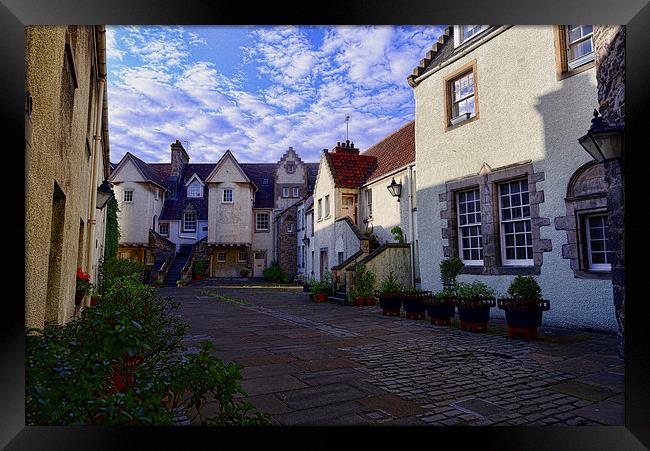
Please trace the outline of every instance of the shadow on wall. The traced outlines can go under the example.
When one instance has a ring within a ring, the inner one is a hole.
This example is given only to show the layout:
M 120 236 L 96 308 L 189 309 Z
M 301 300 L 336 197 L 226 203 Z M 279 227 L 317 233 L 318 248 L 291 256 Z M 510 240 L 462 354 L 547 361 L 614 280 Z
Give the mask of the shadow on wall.
M 597 106 L 595 94 L 575 87 L 584 85 L 571 78 L 558 82 L 559 89 L 537 98 L 535 108 L 541 119 L 543 137 L 536 144 L 531 138 L 531 145 L 543 148 L 522 148 L 514 160 L 504 164 L 512 164 L 532 159 L 533 174 L 544 173 L 535 183 L 539 198 L 539 236 L 534 245 L 542 258 L 539 273 L 534 275 L 541 287 L 544 298 L 550 300 L 551 310 L 544 315 L 544 323 L 550 325 L 612 332 L 618 330 L 612 297 L 612 280 L 576 279 L 570 265 L 570 260 L 562 256 L 562 246 L 567 243 L 567 232 L 555 229 L 555 218 L 567 215 L 565 200 L 568 183 L 575 171 L 591 159 L 577 141 L 589 128 L 593 110 Z M 443 249 L 449 246 L 448 231 L 443 234 L 443 228 L 448 227 L 448 221 L 441 213 L 453 204 L 442 198 L 448 192 L 445 182 L 418 189 L 418 206 L 419 254 L 422 289 L 437 291 L 442 288 L 439 272 L 440 262 L 445 258 Z M 507 274 L 490 274 L 480 266 L 462 273 L 458 281 L 467 282 L 479 280 L 496 290 L 498 295 L 504 296 L 517 271 L 504 270 Z M 483 221 L 494 218 L 494 227 L 489 237 L 483 222 L 483 244 L 493 242 L 496 247 L 497 268 L 506 268 L 501 262 L 501 228 L 496 187 L 498 176 L 491 180 L 493 209 L 489 214 L 483 213 Z M 490 155 L 480 153 L 476 154 L 476 172 L 465 174 L 469 176 L 477 175 L 483 161 L 491 166 L 495 176 L 500 165 L 490 160 Z M 518 140 L 523 143 L 538 124 L 512 124 L 520 130 L 521 136 Z M 492 308 L 492 317 L 503 317 L 503 311 Z M 570 111 L 571 121 L 563 117 L 562 111 Z M 474 135 L 473 143 L 480 143 L 482 136 Z M 418 180 L 421 186 L 425 175 L 421 172 Z M 490 120 L 484 115 L 481 120 Z M 451 254 L 458 256 L 457 250 Z M 532 177 L 528 174 L 529 184 Z

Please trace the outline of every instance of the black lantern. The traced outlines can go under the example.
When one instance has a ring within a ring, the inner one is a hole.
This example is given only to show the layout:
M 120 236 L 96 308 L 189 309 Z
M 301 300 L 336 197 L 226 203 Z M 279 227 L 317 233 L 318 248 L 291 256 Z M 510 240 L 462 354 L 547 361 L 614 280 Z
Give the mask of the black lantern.
M 398 202 L 400 201 L 401 191 L 402 186 L 401 183 L 396 183 L 395 179 L 393 177 L 391 184 L 387 187 L 392 196 L 397 197 Z
M 620 126 L 608 126 L 599 115 L 597 110 L 594 109 L 593 117 L 589 131 L 583 136 L 578 139 L 580 145 L 591 155 L 593 159 L 599 162 L 618 158 L 621 156 L 623 128 Z
M 302 240 L 304 245 L 308 247 L 310 241 L 308 237 L 304 237 Z
M 97 190 L 96 204 L 96 208 L 102 210 L 104 207 L 114 194 L 110 183 L 106 180 L 104 180 L 101 185 Z

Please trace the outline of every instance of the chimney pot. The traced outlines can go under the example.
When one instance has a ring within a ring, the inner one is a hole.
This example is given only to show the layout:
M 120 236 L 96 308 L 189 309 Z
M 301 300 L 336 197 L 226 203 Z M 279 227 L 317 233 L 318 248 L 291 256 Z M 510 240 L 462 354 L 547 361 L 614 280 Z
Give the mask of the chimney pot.
M 349 149 L 350 145 L 350 141 L 348 140 L 346 140 L 346 147 L 348 147 Z

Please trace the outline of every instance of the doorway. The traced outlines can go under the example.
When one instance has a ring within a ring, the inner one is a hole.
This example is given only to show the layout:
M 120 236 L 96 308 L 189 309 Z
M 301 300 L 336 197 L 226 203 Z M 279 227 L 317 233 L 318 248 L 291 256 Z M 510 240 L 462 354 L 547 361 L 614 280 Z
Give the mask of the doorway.
M 342 216 L 346 216 L 350 217 L 353 221 L 356 226 L 357 222 L 357 210 L 356 206 L 357 200 L 357 195 L 342 195 L 342 206 L 341 208 L 342 212 Z
M 325 249 L 320 251 L 320 280 L 323 281 L 324 275 L 325 273 L 328 269 L 328 253 L 327 249 Z
M 265 268 L 265 264 L 266 256 L 264 252 L 254 252 L 254 256 L 253 277 L 263 277 L 263 272 Z

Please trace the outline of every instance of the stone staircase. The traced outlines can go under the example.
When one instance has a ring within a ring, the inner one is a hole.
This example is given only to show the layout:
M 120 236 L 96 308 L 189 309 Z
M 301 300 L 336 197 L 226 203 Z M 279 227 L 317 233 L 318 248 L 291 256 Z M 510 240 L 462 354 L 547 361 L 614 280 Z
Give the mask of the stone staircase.
M 179 250 L 176 254 L 175 258 L 163 282 L 162 287 L 171 287 L 176 286 L 176 282 L 181 278 L 181 272 L 183 268 L 187 262 L 191 253 L 192 245 L 181 245 Z

